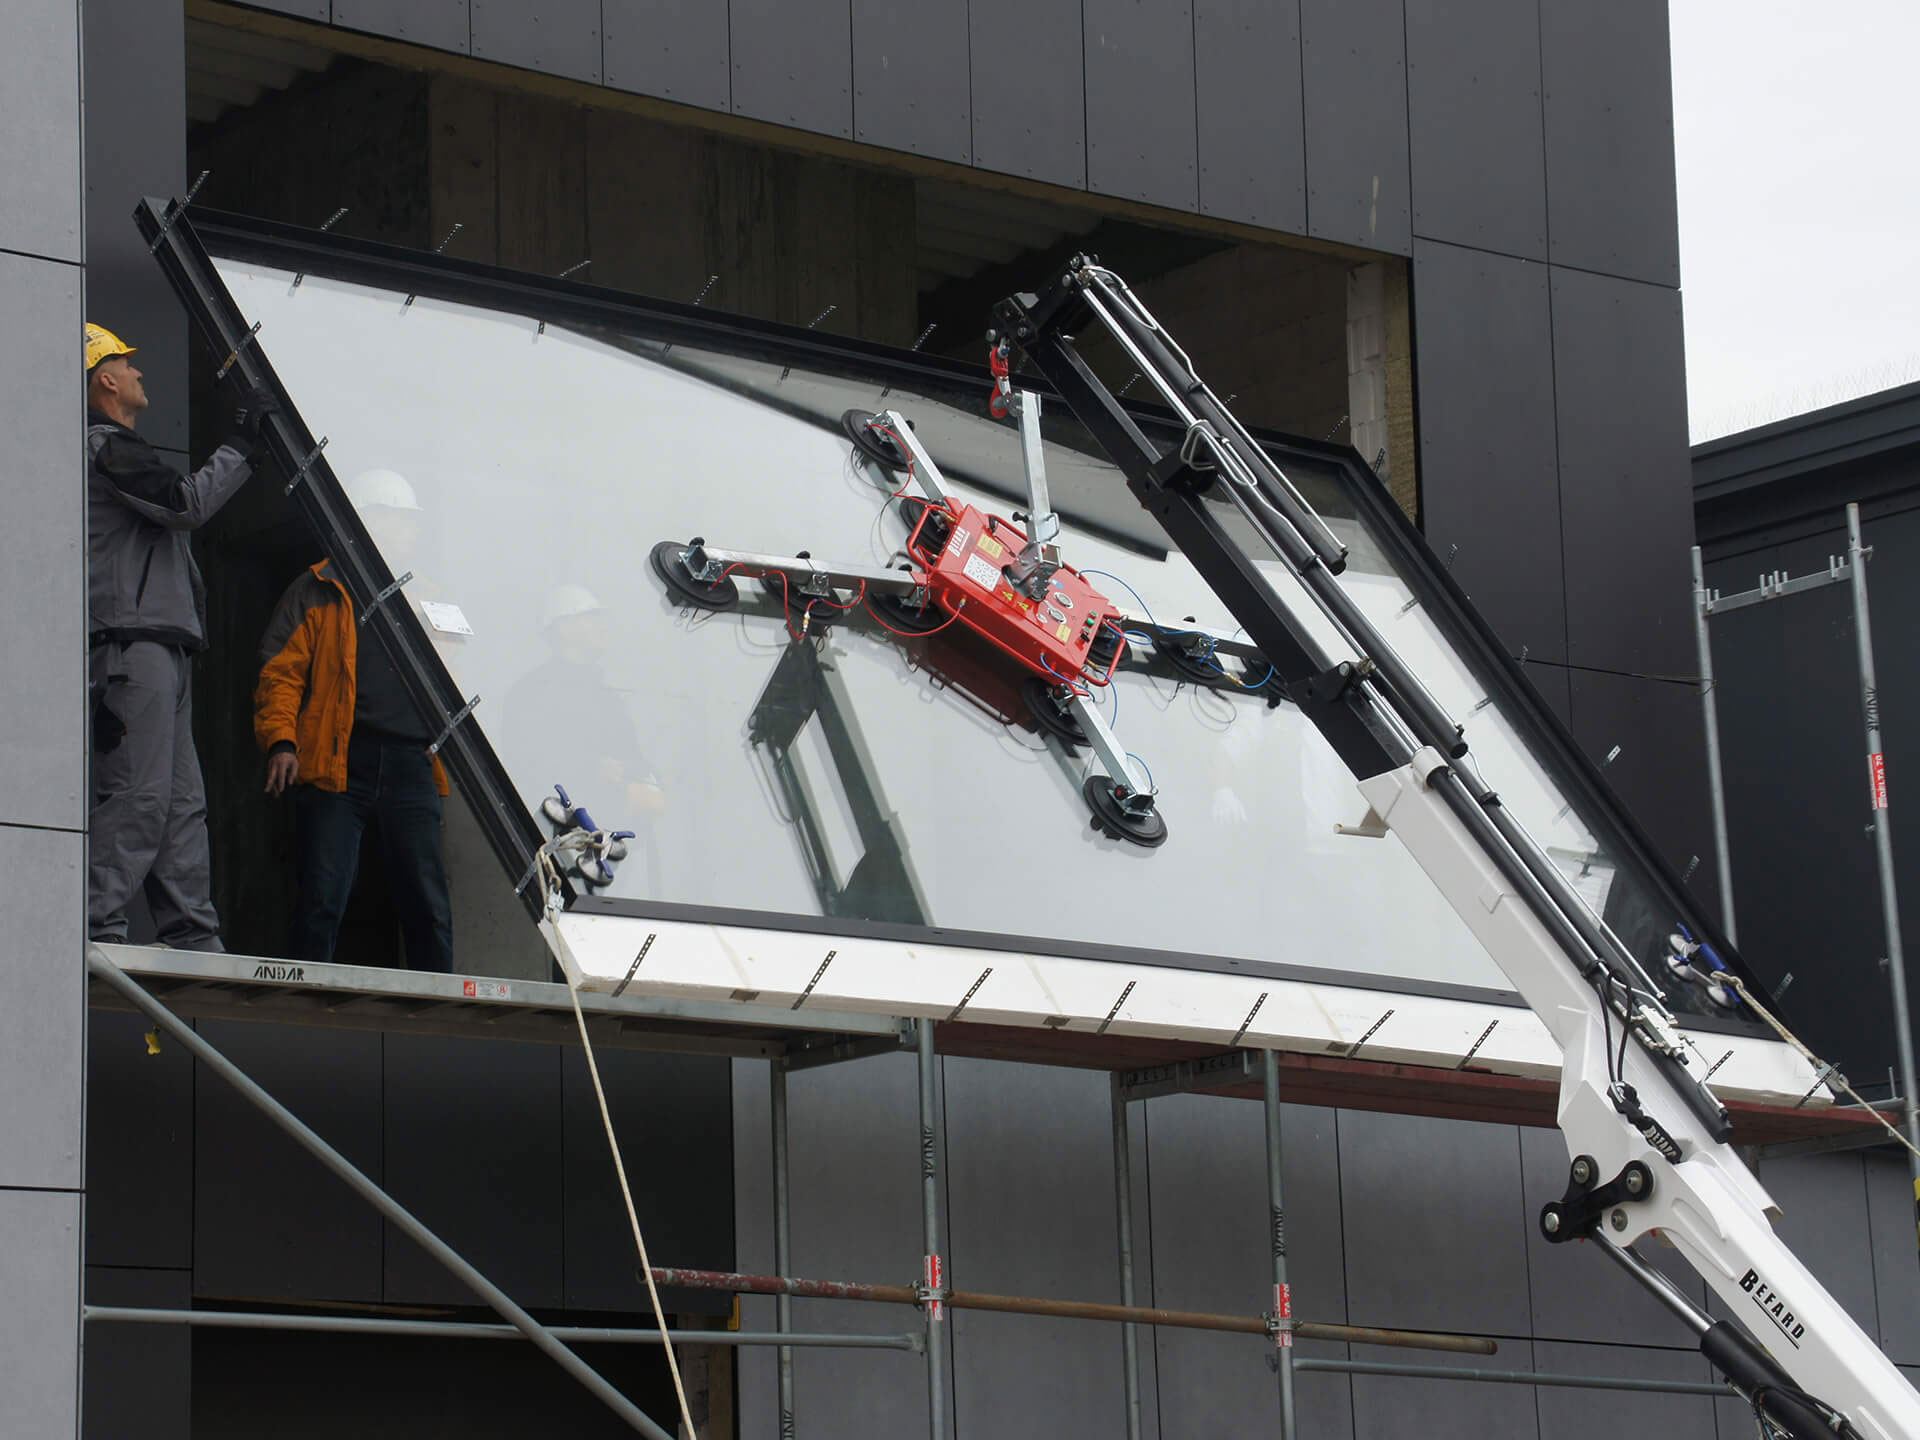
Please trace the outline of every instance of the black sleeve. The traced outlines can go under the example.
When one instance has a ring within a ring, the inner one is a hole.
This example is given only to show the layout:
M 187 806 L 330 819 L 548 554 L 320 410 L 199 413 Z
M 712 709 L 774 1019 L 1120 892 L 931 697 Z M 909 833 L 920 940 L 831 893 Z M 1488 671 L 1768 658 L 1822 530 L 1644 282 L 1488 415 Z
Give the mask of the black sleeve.
M 95 464 L 114 487 L 129 499 L 177 513 L 184 513 L 187 507 L 185 476 L 162 459 L 152 446 L 140 437 L 117 433 L 108 436 L 100 448 Z

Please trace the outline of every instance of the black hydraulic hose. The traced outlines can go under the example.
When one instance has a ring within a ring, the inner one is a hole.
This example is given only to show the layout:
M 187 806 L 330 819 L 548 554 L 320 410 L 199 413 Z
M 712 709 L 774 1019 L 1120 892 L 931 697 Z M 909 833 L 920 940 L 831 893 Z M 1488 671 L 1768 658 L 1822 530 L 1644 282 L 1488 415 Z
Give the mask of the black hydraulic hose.
M 1700 1338 L 1700 1349 L 1707 1359 L 1743 1393 L 1754 1408 L 1796 1440 L 1860 1440 L 1858 1429 L 1836 1414 L 1837 1426 L 1829 1416 L 1829 1411 L 1796 1386 L 1785 1370 L 1740 1329 L 1725 1320 L 1716 1323 Z

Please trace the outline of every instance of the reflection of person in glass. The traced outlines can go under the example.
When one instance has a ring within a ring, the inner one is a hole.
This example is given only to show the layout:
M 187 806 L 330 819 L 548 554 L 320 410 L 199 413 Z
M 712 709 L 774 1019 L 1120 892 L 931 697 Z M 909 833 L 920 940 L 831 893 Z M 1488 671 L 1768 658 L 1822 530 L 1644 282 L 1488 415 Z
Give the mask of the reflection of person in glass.
M 591 591 L 578 584 L 562 584 L 549 593 L 542 608 L 541 630 L 550 658 L 516 682 L 503 703 L 503 716 L 516 770 L 537 783 L 560 782 L 606 826 L 637 831 L 635 847 L 643 852 L 649 886 L 657 891 L 659 858 L 652 820 L 666 808 L 666 796 L 644 754 L 627 699 L 609 684 L 602 662 L 610 644 L 605 608 Z
M 378 835 L 400 919 L 408 964 L 413 970 L 452 971 L 451 905 L 441 843 L 442 802 L 449 785 L 438 758 L 426 753 L 434 730 L 415 708 L 383 643 L 360 630 L 351 600 L 327 559 L 301 574 L 283 593 L 261 642 L 262 670 L 255 694 L 255 738 L 268 755 L 266 793 L 277 796 L 294 786 L 298 888 L 290 941 L 293 957 L 314 963 L 329 963 L 357 873 L 365 829 L 371 824 Z M 358 476 L 346 489 L 377 548 L 396 576 L 409 571 L 418 538 L 420 509 L 411 484 L 392 470 L 373 470 Z

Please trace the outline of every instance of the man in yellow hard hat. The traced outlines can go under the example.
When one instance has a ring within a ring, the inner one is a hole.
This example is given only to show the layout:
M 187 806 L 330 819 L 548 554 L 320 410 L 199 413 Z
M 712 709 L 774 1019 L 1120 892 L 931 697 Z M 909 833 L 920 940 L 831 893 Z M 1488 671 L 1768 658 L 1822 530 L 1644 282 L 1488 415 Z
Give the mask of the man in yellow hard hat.
M 206 647 L 205 589 L 189 545 L 190 533 L 210 519 L 250 475 L 250 457 L 274 402 L 262 392 L 247 391 L 234 418 L 236 432 L 197 473 L 183 475 L 137 434 L 136 425 L 148 402 L 134 348 L 100 326 L 85 328 L 89 594 L 89 684 L 92 715 L 88 903 L 89 934 L 96 941 L 121 942 L 129 938 L 126 908 L 136 891 L 144 891 L 160 942 L 179 948 L 221 950 L 218 918 L 211 900 L 205 794 L 191 730 L 190 657 Z

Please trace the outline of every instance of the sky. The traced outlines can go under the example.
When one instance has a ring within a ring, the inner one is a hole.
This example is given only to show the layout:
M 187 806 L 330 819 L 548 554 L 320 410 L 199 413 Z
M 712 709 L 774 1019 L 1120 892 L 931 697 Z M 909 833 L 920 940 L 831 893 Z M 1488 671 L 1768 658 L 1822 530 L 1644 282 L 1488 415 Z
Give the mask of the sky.
M 1681 262 L 1692 439 L 1696 442 L 1920 379 L 1920 0 L 1670 0 Z

